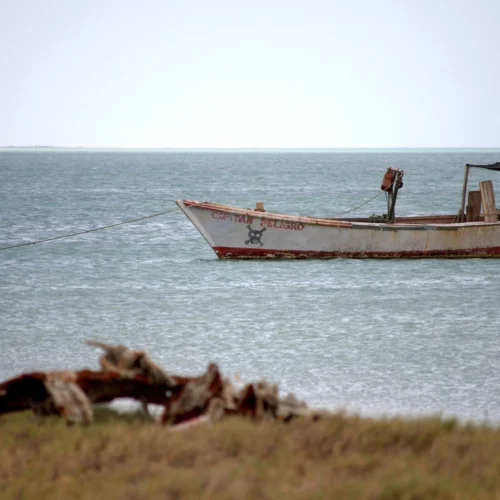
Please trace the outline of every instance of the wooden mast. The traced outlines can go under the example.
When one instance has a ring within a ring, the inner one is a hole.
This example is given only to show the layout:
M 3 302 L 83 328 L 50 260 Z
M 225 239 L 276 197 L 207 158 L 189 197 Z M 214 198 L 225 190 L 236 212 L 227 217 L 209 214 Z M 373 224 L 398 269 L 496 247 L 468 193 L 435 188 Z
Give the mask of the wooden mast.
M 393 178 L 391 188 L 389 192 L 389 199 L 388 222 L 395 222 L 395 208 L 398 191 L 402 183 L 403 172 L 397 169 L 393 169 Z
M 464 180 L 463 184 L 462 197 L 461 206 L 459 214 L 459 222 L 463 222 L 465 219 L 465 203 L 467 187 L 470 164 L 466 164 L 465 167 Z

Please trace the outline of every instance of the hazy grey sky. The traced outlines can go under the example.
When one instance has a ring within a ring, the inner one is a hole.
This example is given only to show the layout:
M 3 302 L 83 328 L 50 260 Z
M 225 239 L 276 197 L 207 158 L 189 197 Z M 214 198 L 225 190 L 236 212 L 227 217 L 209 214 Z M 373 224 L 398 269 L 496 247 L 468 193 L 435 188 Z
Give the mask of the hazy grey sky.
M 226 0 L 0 0 L 0 145 L 47 144 L 65 146 L 130 147 L 500 147 L 500 0 Z

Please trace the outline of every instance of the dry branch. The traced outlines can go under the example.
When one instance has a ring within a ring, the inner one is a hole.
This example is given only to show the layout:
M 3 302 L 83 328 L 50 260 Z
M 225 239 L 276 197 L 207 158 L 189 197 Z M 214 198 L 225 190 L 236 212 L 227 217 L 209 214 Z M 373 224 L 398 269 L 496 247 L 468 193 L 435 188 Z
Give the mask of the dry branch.
M 37 372 L 24 374 L 6 381 L 0 384 L 0 414 L 31 409 L 38 415 L 57 414 L 65 417 L 68 423 L 90 423 L 93 419 L 92 404 L 109 402 L 117 398 L 131 398 L 141 402 L 147 408 L 148 403 L 162 405 L 164 409 L 161 419 L 162 424 L 176 425 L 189 422 L 218 420 L 226 416 L 237 415 L 254 419 L 276 419 L 286 422 L 294 418 L 308 416 L 317 419 L 322 413 L 309 410 L 306 404 L 291 394 L 281 400 L 278 395 L 278 387 L 264 380 L 246 385 L 239 390 L 226 378 L 223 379 L 217 365 L 211 362 L 204 374 L 195 378 L 169 374 L 151 360 L 144 351 L 130 349 L 122 345 L 111 345 L 96 341 L 87 341 L 89 345 L 100 347 L 105 352 L 99 359 L 102 371 L 84 369 L 79 371 Z

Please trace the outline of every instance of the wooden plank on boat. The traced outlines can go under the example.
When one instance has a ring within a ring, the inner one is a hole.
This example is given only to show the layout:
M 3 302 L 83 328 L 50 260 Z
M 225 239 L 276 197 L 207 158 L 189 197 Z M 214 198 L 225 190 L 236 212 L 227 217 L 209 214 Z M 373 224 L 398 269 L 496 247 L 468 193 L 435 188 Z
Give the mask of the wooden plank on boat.
M 494 222 L 498 220 L 497 210 L 496 212 L 495 198 L 492 181 L 490 180 L 479 182 L 483 207 L 484 221 L 487 222 Z
M 468 205 L 466 207 L 466 222 L 473 222 L 474 220 L 472 206 Z
M 481 200 L 481 191 L 480 190 L 476 191 L 469 191 L 468 196 L 468 203 L 466 209 L 466 222 L 477 222 L 480 220 Z

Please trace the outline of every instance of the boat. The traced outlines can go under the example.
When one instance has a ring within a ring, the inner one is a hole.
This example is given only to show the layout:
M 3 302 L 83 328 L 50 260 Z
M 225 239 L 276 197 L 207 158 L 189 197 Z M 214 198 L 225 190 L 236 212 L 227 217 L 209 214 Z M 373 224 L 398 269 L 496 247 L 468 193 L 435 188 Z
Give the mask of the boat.
M 480 182 L 480 190 L 467 190 L 469 172 L 472 167 L 500 172 L 500 162 L 488 165 L 466 164 L 460 209 L 455 214 L 396 217 L 395 210 L 398 192 L 403 186 L 404 170 L 389 167 L 384 175 L 379 194 L 384 193 L 387 199 L 387 213 L 370 217 L 344 218 L 327 218 L 290 215 L 265 211 L 264 203 L 258 201 L 254 209 L 240 208 L 206 201 L 186 200 L 177 200 L 176 203 L 205 239 L 220 259 L 273 259 L 338 258 L 473 258 L 500 257 L 500 211 L 496 209 L 492 180 Z

